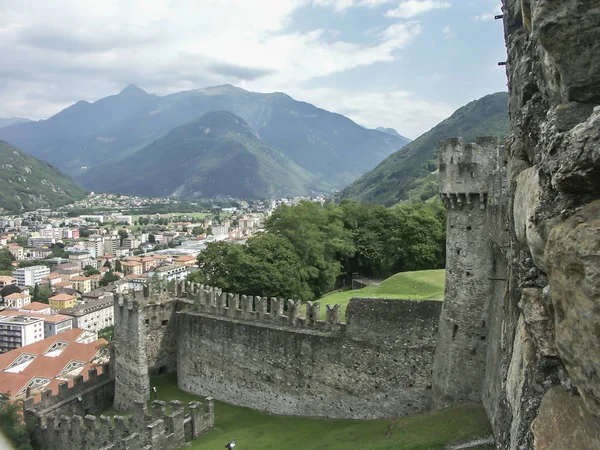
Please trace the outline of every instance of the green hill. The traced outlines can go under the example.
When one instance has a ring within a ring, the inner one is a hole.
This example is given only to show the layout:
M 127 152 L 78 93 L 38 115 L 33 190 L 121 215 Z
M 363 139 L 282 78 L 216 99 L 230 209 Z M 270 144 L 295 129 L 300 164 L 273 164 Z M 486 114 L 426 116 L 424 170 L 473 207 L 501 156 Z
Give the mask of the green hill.
M 46 207 L 54 207 L 66 204 L 85 197 L 85 192 L 71 180 L 49 164 L 24 153 L 4 141 L 0 141 L 0 211 L 11 211 L 28 210 Z
M 159 197 L 170 196 L 186 198 L 211 198 L 220 196 L 242 198 L 265 198 L 277 195 L 294 196 L 309 193 L 309 185 L 315 185 L 313 176 L 279 151 L 267 147 L 253 129 L 241 118 L 225 111 L 207 113 L 199 119 L 172 130 L 166 135 L 115 164 L 88 175 L 87 185 L 94 190 L 100 190 L 105 186 L 110 186 L 110 191 L 136 195 Z
M 316 301 L 322 304 L 321 311 L 323 318 L 325 317 L 325 304 L 342 304 L 342 317 L 345 317 L 346 306 L 352 297 L 373 298 L 409 299 L 416 300 L 443 300 L 445 280 L 445 270 L 441 269 L 439 270 L 428 270 L 398 273 L 386 279 L 379 286 L 371 286 L 360 289 L 337 292 L 325 296 Z
M 364 202 L 382 204 L 390 206 L 404 200 L 418 200 L 425 201 L 436 195 L 438 191 L 437 177 L 438 157 L 438 145 L 441 140 L 452 137 L 463 137 L 467 142 L 479 136 L 492 136 L 505 137 L 509 135 L 508 118 L 508 95 L 505 91 L 489 95 L 463 106 L 435 127 L 387 158 L 374 169 L 361 177 L 338 194 L 339 199 L 349 198 Z

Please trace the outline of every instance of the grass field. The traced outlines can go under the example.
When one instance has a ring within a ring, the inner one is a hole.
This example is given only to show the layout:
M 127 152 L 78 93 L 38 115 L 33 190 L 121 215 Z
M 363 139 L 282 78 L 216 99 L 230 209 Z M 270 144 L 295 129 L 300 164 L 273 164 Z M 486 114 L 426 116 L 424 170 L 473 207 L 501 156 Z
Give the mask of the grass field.
M 403 272 L 396 274 L 385 280 L 379 286 L 371 286 L 360 289 L 336 292 L 325 296 L 316 300 L 324 306 L 321 307 L 323 319 L 325 316 L 325 304 L 342 304 L 342 318 L 345 319 L 345 310 L 348 303 L 352 297 L 376 298 L 389 298 L 421 300 L 443 299 L 445 278 L 445 270 L 425 270 L 427 271 Z
M 235 438 L 237 445 L 235 450 L 271 450 L 288 449 L 311 450 L 321 449 L 334 450 L 431 450 L 442 449 L 448 444 L 490 435 L 491 431 L 485 414 L 481 407 L 470 406 L 451 408 L 413 416 L 396 419 L 364 421 L 336 420 L 311 418 L 274 416 L 246 408 L 239 407 L 215 401 L 216 424 L 215 429 L 184 448 L 203 450 L 221 449 L 230 439 Z M 175 373 L 152 378 L 152 385 L 157 387 L 159 399 L 167 401 L 173 399 L 189 402 L 200 398 L 181 391 L 177 386 Z

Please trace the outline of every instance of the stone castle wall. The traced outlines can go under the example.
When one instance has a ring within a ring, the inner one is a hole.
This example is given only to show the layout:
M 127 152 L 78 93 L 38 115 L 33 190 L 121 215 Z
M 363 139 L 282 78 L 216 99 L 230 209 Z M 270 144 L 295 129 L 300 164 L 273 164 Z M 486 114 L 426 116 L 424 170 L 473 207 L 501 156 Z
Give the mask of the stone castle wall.
M 71 387 L 66 381 L 58 385 L 58 391 L 55 396 L 51 390 L 43 390 L 39 396 L 27 396 L 24 403 L 25 417 L 41 417 L 77 414 L 81 415 L 94 414 L 108 408 L 112 407 L 113 403 L 115 386 L 114 377 L 109 364 L 105 364 L 98 368 L 88 370 L 88 378 L 85 382 L 80 374 L 73 378 Z
M 44 450 L 167 450 L 181 448 L 185 443 L 195 439 L 214 427 L 214 401 L 208 397 L 203 405 L 199 402 L 191 402 L 187 407 L 187 415 L 182 402 L 172 400 L 169 404 L 170 411 L 167 415 L 165 402 L 159 401 L 152 402 L 152 414 L 148 416 L 145 403 L 136 403 L 129 417 L 117 416 L 112 417 L 87 415 L 83 417 L 79 415 L 67 415 L 43 417 L 35 417 L 34 430 L 35 449 Z
M 188 294 L 188 309 L 177 313 L 178 345 L 178 378 L 180 388 L 199 395 L 212 395 L 220 400 L 277 414 L 363 419 L 401 416 L 424 411 L 431 400 L 431 375 L 441 302 L 373 299 L 352 299 L 346 312 L 347 324 L 340 323 L 340 308 L 328 308 L 326 321 L 320 321 L 319 304 L 307 304 L 305 315 L 300 315 L 298 305 L 277 299 L 270 300 L 202 290 Z

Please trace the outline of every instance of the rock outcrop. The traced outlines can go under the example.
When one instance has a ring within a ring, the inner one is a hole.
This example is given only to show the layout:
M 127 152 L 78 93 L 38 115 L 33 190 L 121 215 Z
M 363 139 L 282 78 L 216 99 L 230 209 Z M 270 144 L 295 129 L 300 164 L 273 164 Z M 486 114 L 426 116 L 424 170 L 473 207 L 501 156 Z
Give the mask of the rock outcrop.
M 487 370 L 501 370 L 496 377 L 487 376 L 483 399 L 494 428 L 499 449 L 598 449 L 600 443 L 600 106 L 600 2 L 593 0 L 503 0 L 505 35 L 508 52 L 507 66 L 511 135 L 506 145 L 509 194 L 509 218 L 510 246 L 506 259 L 508 277 L 502 304 L 502 327 L 492 328 L 489 347 L 501 349 L 488 357 Z

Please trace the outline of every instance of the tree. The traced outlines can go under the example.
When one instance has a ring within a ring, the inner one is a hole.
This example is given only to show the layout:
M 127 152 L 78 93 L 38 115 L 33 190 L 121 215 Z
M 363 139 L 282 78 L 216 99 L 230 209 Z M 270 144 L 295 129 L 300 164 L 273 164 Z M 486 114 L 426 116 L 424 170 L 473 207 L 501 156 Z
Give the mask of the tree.
M 107 271 L 106 273 L 101 280 L 100 283 L 101 286 L 106 286 L 109 284 L 119 280 L 119 276 L 115 274 L 111 271 Z
M 323 207 L 318 203 L 307 201 L 302 201 L 294 206 L 281 206 L 266 220 L 265 229 L 272 233 L 286 238 L 292 245 L 301 262 L 302 266 L 300 271 L 301 279 L 307 282 L 315 297 L 319 297 L 333 288 L 337 277 L 342 273 L 341 260 L 354 253 L 354 246 L 351 233 L 344 228 L 341 208 L 333 204 L 327 204 Z
M 120 238 L 120 246 L 123 246 L 123 240 L 129 237 L 129 235 L 126 229 L 124 228 L 118 230 L 118 235 Z
M 0 297 L 4 298 L 5 297 L 13 293 L 20 293 L 21 289 L 16 285 L 9 284 L 0 289 Z
M 112 269 L 112 265 L 110 261 L 108 260 L 106 260 L 103 266 L 103 267 L 107 267 L 110 271 Z
M 14 255 L 6 248 L 2 248 L 4 249 L 0 249 L 0 270 L 14 270 L 14 266 L 13 268 L 12 263 L 15 259 Z
M 28 244 L 27 239 L 27 238 L 23 236 L 19 236 L 15 238 L 15 240 L 16 244 L 21 246 L 23 247 L 27 247 Z
M 84 275 L 87 277 L 100 274 L 100 271 L 90 265 L 87 265 L 83 267 Z
M 205 233 L 205 231 L 203 227 L 201 226 L 200 226 L 193 227 L 192 232 L 192 233 L 194 236 L 198 236 Z
M 51 289 L 49 285 L 38 285 L 36 284 L 34 288 L 32 296 L 33 300 L 38 302 L 47 304 L 49 303 L 49 299 L 52 295 Z
M 152 244 L 155 244 L 156 243 L 156 239 L 154 235 L 155 234 L 149 234 L 148 238 L 148 242 Z
M 23 408 L 22 401 L 11 402 L 8 395 L 4 394 L 0 394 L 0 430 L 5 437 L 12 443 L 15 450 L 32 450 L 28 428 L 23 422 L 21 412 Z
M 239 293 L 249 295 L 258 295 L 268 297 L 279 297 L 303 300 L 311 300 L 314 296 L 307 282 L 300 276 L 302 264 L 291 243 L 281 236 L 268 233 L 262 233 L 248 240 L 247 245 L 240 261 L 239 270 L 234 274 L 237 279 L 236 284 L 241 287 Z
M 241 256 L 244 250 L 242 246 L 219 241 L 209 243 L 203 251 L 197 256 L 197 263 L 200 269 L 189 276 L 189 280 L 202 284 L 206 284 L 219 287 L 229 292 L 239 292 L 239 286 L 237 285 L 233 275 L 239 268 Z
M 116 272 L 123 273 L 122 265 L 121 264 L 120 260 L 117 259 L 115 263 L 115 266 L 114 271 Z
M 79 234 L 80 238 L 86 238 L 90 236 L 91 234 L 91 233 L 88 229 L 84 227 L 80 227 L 79 230 Z
M 219 287 L 226 291 L 249 295 L 272 296 L 305 300 L 313 299 L 313 295 L 308 285 L 300 276 L 301 262 L 292 245 L 283 237 L 271 234 L 260 234 L 248 240 L 247 245 L 240 245 L 221 242 L 210 243 L 207 247 L 198 257 L 198 263 L 200 270 L 190 275 L 187 280 Z

